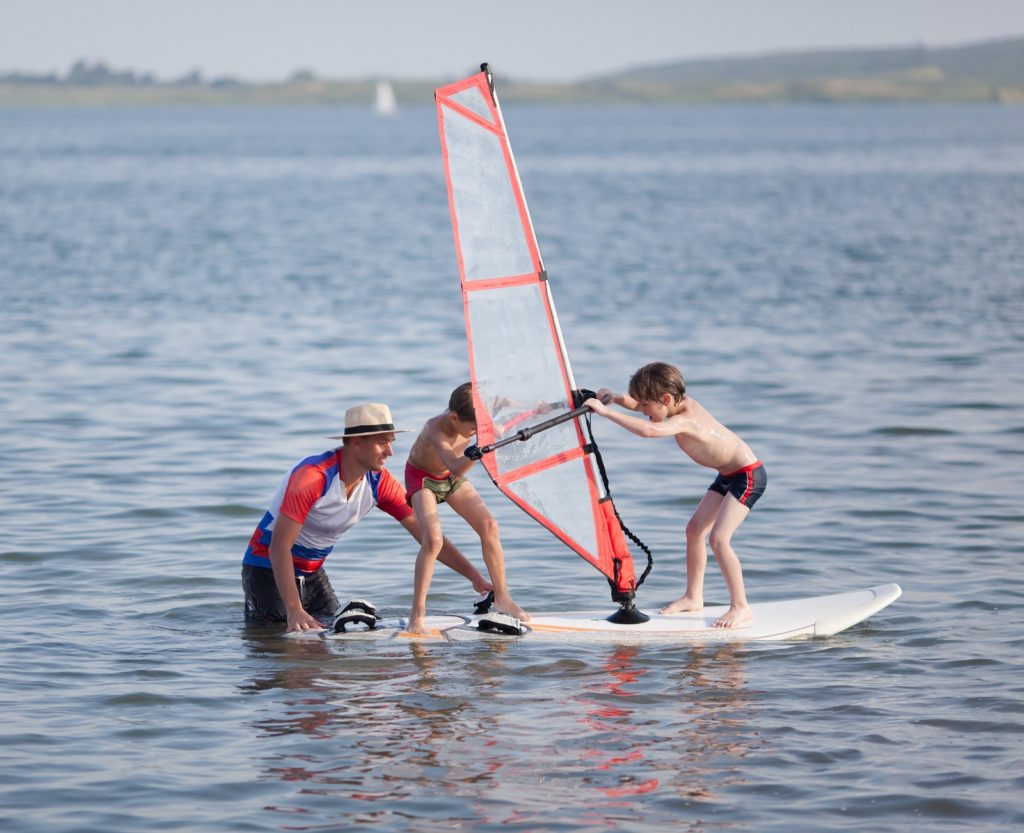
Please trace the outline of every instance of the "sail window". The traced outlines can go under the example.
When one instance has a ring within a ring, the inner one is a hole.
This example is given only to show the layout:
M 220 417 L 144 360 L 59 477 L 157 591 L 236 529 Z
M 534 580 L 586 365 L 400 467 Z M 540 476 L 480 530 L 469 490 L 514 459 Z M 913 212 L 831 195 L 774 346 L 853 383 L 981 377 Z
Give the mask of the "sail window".
M 482 118 L 489 123 L 494 124 L 489 106 L 484 99 L 480 88 L 476 86 L 472 86 L 461 92 L 450 95 L 449 99 L 464 107 Z
M 589 554 L 598 552 L 594 517 L 591 511 L 591 498 L 588 492 L 583 460 L 578 459 L 509 483 L 508 487 L 512 493 L 537 510 L 542 521 L 546 520 L 558 527 L 574 545 L 574 549 L 589 560 L 594 561 L 595 557 Z
M 505 161 L 499 136 L 448 109 L 444 125 L 450 172 L 450 179 L 466 281 L 526 274 L 535 271 Z

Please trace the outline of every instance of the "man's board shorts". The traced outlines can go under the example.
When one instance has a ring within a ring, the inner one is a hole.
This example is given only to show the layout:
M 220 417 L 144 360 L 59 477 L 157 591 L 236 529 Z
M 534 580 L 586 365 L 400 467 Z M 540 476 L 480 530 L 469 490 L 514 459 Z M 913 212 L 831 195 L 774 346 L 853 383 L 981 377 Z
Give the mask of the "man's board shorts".
M 405 482 L 407 497 L 407 501 L 411 506 L 411 501 L 414 494 L 422 489 L 426 489 L 433 494 L 438 504 L 442 503 L 466 481 L 465 475 L 456 478 L 449 472 L 439 475 L 432 474 L 407 463 L 405 470 Z
M 245 598 L 245 619 L 251 622 L 287 622 L 287 612 L 278 590 L 272 569 L 247 564 L 242 566 L 242 582 Z M 328 623 L 341 607 L 324 569 L 321 568 L 312 574 L 296 576 L 295 580 L 303 607 L 311 616 Z
M 734 496 L 740 504 L 752 509 L 765 490 L 767 482 L 767 476 L 765 468 L 760 461 L 756 462 L 737 471 L 727 474 L 719 474 L 709 487 L 707 491 L 713 491 L 723 495 L 730 494 Z

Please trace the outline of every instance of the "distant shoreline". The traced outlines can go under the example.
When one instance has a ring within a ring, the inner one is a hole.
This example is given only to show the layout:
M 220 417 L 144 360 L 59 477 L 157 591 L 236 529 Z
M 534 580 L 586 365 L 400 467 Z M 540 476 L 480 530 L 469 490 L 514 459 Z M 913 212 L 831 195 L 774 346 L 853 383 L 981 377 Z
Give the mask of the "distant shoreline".
M 930 49 L 923 46 L 862 50 L 808 51 L 719 59 L 699 59 L 635 68 L 574 83 L 523 82 L 498 74 L 502 101 L 563 104 L 833 103 L 906 102 L 1024 104 L 1024 36 L 956 47 Z M 64 76 L 15 73 L 0 76 L 0 107 L 82 107 L 212 105 L 225 106 L 372 105 L 378 79 L 328 80 L 302 69 L 283 82 L 251 83 L 228 77 L 206 80 L 197 69 L 174 81 L 157 81 L 152 74 L 110 69 L 105 63 L 78 60 Z M 434 89 L 456 79 L 406 80 L 389 78 L 398 106 L 432 103 Z
M 503 103 L 564 104 L 568 105 L 605 104 L 625 105 L 636 104 L 817 103 L 828 104 L 865 103 L 981 103 L 1024 104 L 1024 87 L 977 85 L 920 89 L 913 86 L 854 80 L 833 79 L 799 85 L 775 83 L 730 85 L 711 89 L 660 90 L 639 88 L 633 90 L 605 89 L 598 85 L 528 84 L 505 83 L 500 88 Z M 218 106 L 315 106 L 358 105 L 371 108 L 374 98 L 374 82 L 318 82 L 310 84 L 241 85 L 230 87 L 155 85 L 147 86 L 125 85 L 79 86 L 64 84 L 11 84 L 0 81 L 0 108 Z M 443 82 L 394 82 L 397 106 L 430 105 L 433 101 L 433 89 Z

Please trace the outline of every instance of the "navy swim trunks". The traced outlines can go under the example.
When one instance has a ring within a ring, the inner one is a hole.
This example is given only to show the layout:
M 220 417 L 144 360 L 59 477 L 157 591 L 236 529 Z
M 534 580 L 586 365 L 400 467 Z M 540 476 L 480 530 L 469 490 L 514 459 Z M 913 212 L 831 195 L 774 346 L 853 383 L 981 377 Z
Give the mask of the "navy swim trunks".
M 287 622 L 287 613 L 277 587 L 272 569 L 248 565 L 242 565 L 242 582 L 245 598 L 245 619 L 250 622 Z M 309 614 L 322 621 L 330 621 L 340 606 L 326 573 L 322 567 L 315 572 L 295 579 L 303 607 Z
M 720 474 L 707 489 L 723 495 L 732 494 L 738 501 L 742 505 L 752 508 L 765 491 L 768 476 L 762 462 L 758 461 L 737 471 L 727 474 Z

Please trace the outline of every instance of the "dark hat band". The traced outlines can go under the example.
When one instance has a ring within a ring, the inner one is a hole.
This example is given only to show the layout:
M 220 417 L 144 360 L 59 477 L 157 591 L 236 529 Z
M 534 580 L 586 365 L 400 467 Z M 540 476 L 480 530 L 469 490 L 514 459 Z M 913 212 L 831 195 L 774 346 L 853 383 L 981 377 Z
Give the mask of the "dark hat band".
M 361 434 L 383 433 L 396 431 L 392 423 L 385 423 L 387 424 L 365 425 L 345 429 L 344 434 L 346 436 Z

